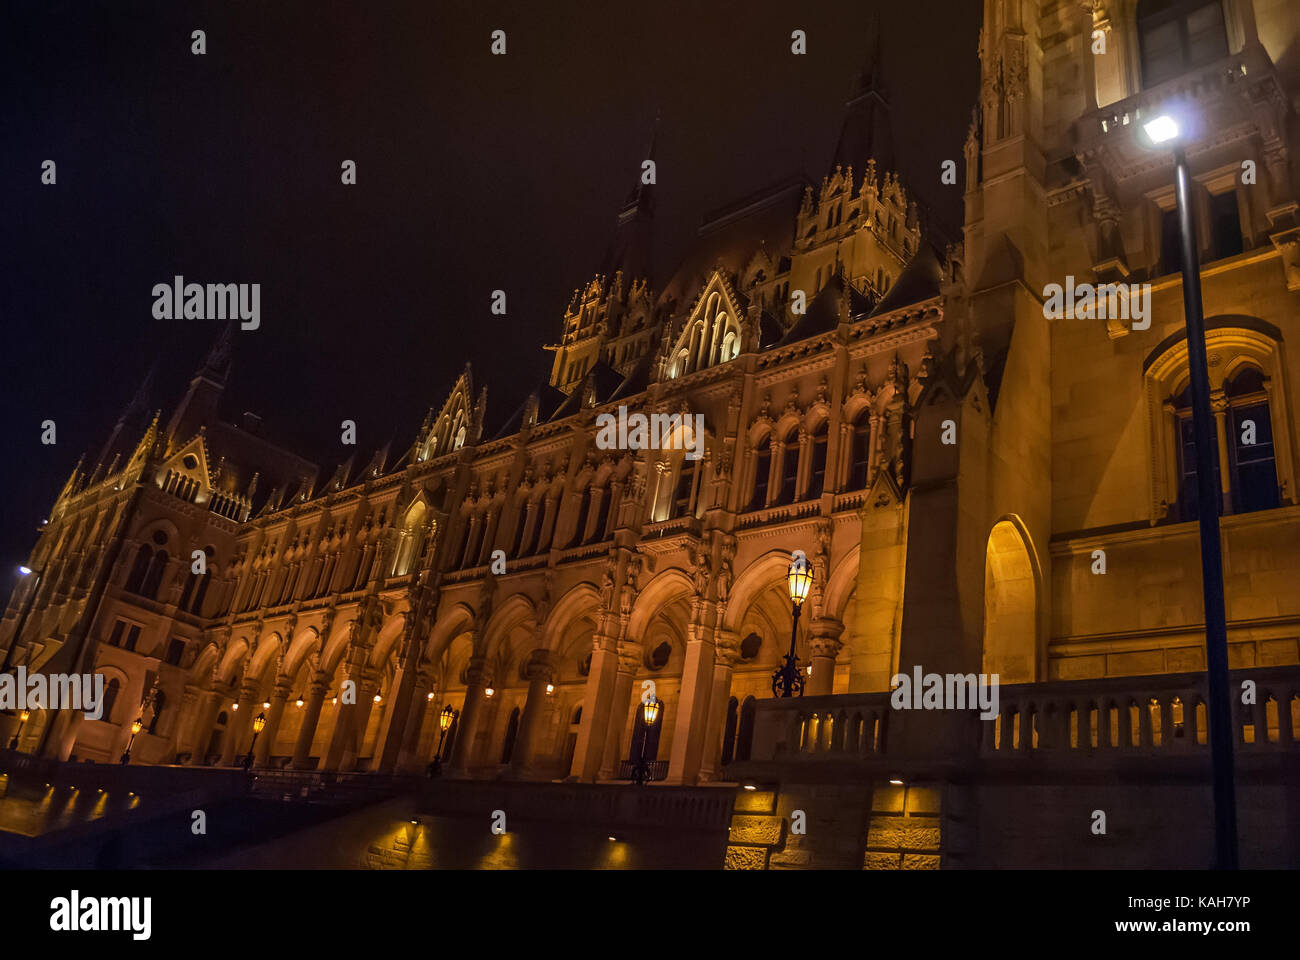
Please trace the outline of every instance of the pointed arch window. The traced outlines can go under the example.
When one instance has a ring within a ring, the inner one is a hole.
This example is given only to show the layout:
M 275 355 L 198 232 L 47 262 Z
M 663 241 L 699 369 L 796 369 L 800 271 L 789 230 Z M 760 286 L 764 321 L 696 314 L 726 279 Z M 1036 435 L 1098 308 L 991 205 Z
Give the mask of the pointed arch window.
M 1244 366 L 1225 386 L 1227 405 L 1229 472 L 1233 512 L 1247 512 L 1274 508 L 1280 505 L 1276 460 L 1268 393 L 1262 371 L 1252 366 Z
M 775 505 L 785 505 L 793 503 L 796 497 L 800 447 L 798 428 L 791 430 L 783 444 L 780 483 L 775 501 Z
M 764 437 L 759 443 L 755 458 L 755 471 L 752 497 L 748 509 L 757 510 L 767 507 L 767 503 L 770 479 L 771 457 L 771 447 L 769 438 Z
M 583 538 L 587 527 L 592 496 L 592 487 L 589 482 L 583 488 L 575 518 L 573 532 L 566 546 L 570 548 L 578 545 L 583 542 Z
M 870 407 L 864 407 L 853 423 L 852 428 L 849 480 L 849 490 L 858 490 L 867 486 L 870 462 Z
M 820 497 L 824 489 L 827 459 L 829 428 L 829 419 L 825 419 L 819 426 L 812 437 L 810 450 L 811 456 L 811 470 L 807 495 L 808 499 Z

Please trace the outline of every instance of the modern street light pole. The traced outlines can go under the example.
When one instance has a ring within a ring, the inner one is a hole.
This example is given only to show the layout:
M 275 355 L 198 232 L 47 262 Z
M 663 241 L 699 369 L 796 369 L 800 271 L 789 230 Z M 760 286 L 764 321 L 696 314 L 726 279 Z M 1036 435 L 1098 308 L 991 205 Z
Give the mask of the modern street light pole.
M 4 660 L 0 670 L 7 671 L 10 665 L 14 649 L 20 640 L 22 633 L 38 592 L 43 571 L 35 570 L 24 565 L 18 568 L 18 573 L 24 577 L 34 575 L 34 579 L 8 647 L 5 652 Z
M 1221 495 L 1216 482 L 1218 463 L 1217 430 L 1211 407 L 1198 249 L 1191 192 L 1191 180 L 1177 119 L 1162 115 L 1144 126 L 1153 143 L 1172 143 L 1175 172 L 1175 190 L 1180 239 L 1181 265 L 1197 476 L 1197 499 L 1206 635 L 1208 741 L 1211 749 L 1215 836 L 1215 868 L 1232 871 L 1238 868 L 1238 856 L 1232 704 L 1228 673 L 1226 611 L 1219 518 Z

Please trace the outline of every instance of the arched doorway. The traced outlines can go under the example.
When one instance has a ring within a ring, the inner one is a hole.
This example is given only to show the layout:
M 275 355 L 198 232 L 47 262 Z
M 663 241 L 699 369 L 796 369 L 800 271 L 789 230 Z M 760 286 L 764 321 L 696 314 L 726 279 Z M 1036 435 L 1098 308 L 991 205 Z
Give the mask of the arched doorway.
M 986 553 L 985 577 L 984 632 L 982 671 L 987 674 L 998 674 L 1000 683 L 1023 683 L 1037 681 L 1041 669 L 1039 617 L 1039 571 L 1031 541 L 1017 518 L 999 520 L 990 533 Z

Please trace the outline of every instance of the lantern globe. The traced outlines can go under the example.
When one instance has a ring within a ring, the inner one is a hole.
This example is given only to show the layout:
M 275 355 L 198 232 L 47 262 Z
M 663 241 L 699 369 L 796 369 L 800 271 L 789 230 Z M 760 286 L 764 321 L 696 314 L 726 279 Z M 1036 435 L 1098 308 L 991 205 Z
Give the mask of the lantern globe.
M 813 578 L 813 567 L 804 554 L 800 550 L 795 556 L 790 566 L 787 578 L 790 597 L 795 606 L 801 606 L 809 594 Z

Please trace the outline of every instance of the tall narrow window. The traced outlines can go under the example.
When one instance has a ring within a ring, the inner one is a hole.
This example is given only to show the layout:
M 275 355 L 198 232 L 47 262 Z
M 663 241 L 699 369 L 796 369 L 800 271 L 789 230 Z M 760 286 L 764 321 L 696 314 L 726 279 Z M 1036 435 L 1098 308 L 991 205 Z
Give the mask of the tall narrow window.
M 609 516 L 612 493 L 612 487 L 608 485 L 598 490 L 599 499 L 596 520 L 591 529 L 587 542 L 599 542 L 604 539 Z
M 755 473 L 753 491 L 749 509 L 753 510 L 764 509 L 767 503 L 770 474 L 771 451 L 768 439 L 764 437 L 757 452 L 755 460 Z
M 583 540 L 587 525 L 592 493 L 591 485 L 587 484 L 581 494 L 572 535 L 569 539 L 567 546 L 572 547 L 579 545 Z
M 828 446 L 828 431 L 829 421 L 823 421 L 812 438 L 811 455 L 811 470 L 807 496 L 809 499 L 821 496 L 824 489 Z
M 1191 520 L 1199 517 L 1196 453 L 1192 412 L 1191 389 L 1189 385 L 1175 403 L 1179 434 L 1179 448 L 1180 479 L 1179 499 L 1181 520 Z M 1215 491 L 1221 490 L 1220 468 L 1218 462 L 1217 446 L 1214 452 L 1215 464 Z M 1216 502 L 1215 508 L 1222 512 L 1220 505 Z
M 516 706 L 509 715 L 500 763 L 505 764 L 510 762 L 516 742 L 520 718 L 520 709 Z
M 1227 427 L 1231 432 L 1227 444 L 1231 462 L 1229 466 L 1233 508 L 1236 513 L 1275 508 L 1280 503 L 1270 411 L 1262 373 L 1254 367 L 1244 367 L 1225 387 L 1229 405 Z
M 870 411 L 865 407 L 859 414 L 853 425 L 849 482 L 849 490 L 856 490 L 864 488 L 868 480 L 870 457 L 869 445 L 870 441 Z
M 1212 255 L 1214 259 L 1223 259 L 1243 253 L 1244 245 L 1237 195 L 1234 189 L 1210 197 L 1210 235 L 1212 243 Z
M 691 511 L 692 494 L 697 460 L 683 458 L 680 468 L 674 497 L 673 512 L 674 517 L 687 516 Z
M 799 450 L 798 429 L 792 431 L 783 445 L 783 453 L 781 469 L 781 480 L 776 503 L 781 505 L 793 503 L 795 498 L 799 461 Z
M 1162 211 L 1160 225 L 1161 232 L 1160 243 L 1160 269 L 1163 274 L 1172 274 L 1180 271 L 1182 262 L 1181 243 L 1181 236 L 1176 209 Z

